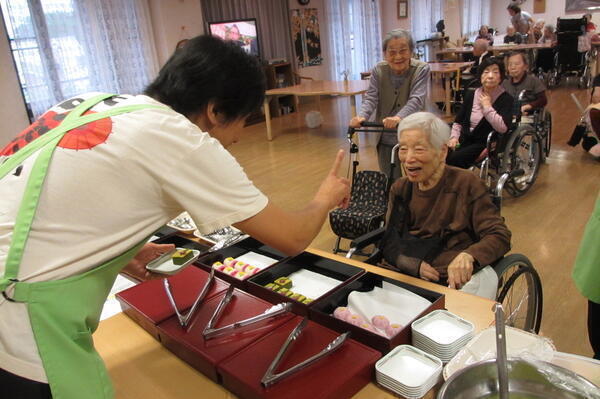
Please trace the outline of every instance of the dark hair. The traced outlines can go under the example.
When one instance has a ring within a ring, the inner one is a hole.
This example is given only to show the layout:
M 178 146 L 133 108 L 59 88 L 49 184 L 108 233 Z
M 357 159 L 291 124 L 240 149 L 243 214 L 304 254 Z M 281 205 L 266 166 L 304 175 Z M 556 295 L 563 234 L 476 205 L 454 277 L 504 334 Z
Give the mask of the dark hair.
M 503 60 L 500 57 L 486 57 L 477 68 L 478 80 L 481 81 L 481 77 L 485 69 L 493 65 L 497 65 L 499 68 L 501 81 L 505 79 L 505 69 Z
M 529 58 L 527 54 L 525 52 L 521 51 L 512 51 L 508 53 L 506 60 L 508 61 L 509 58 L 518 55 L 520 55 L 524 63 L 524 64 L 529 65 Z
M 259 109 L 263 102 L 265 90 L 265 78 L 261 66 L 256 58 L 248 54 L 234 42 L 222 40 L 216 37 L 204 35 L 191 39 L 181 48 L 174 53 L 161 69 L 157 78 L 145 89 L 144 94 L 152 97 L 187 117 L 204 110 L 212 102 L 215 106 L 215 111 L 223 115 L 226 122 L 231 122 L 246 116 Z
M 519 13 L 521 12 L 521 8 L 518 5 L 514 4 L 509 4 L 507 8 L 508 9 L 514 11 L 515 13 Z

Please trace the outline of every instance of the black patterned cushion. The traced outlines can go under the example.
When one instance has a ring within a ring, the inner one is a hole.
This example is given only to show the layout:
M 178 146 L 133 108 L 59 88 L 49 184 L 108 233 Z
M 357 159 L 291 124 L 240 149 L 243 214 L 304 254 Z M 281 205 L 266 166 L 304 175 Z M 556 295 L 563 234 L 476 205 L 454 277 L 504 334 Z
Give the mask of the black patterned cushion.
M 385 216 L 387 209 L 387 195 L 386 191 L 387 181 L 385 174 L 377 171 L 359 171 L 355 177 L 352 186 L 352 192 L 350 204 L 347 209 L 336 209 L 330 213 L 330 224 L 334 233 L 342 238 L 353 239 L 365 234 L 379 227 Z

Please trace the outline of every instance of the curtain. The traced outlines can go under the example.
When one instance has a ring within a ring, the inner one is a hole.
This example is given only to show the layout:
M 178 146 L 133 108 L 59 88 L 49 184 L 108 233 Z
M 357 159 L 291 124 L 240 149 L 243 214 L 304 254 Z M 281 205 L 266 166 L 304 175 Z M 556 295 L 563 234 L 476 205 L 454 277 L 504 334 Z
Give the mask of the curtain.
M 414 0 L 410 2 L 409 18 L 412 20 L 411 27 L 411 31 L 413 38 L 415 41 L 428 39 L 431 38 L 433 33 L 437 32 L 436 25 L 438 21 L 444 19 L 443 12 L 443 0 Z
M 276 0 L 201 0 L 203 17 L 206 22 L 212 22 L 236 19 L 251 18 L 256 18 L 261 58 L 265 60 L 276 58 L 284 58 L 294 65 L 294 54 L 292 48 L 290 17 L 288 1 Z
M 11 46 L 25 98 L 29 108 L 30 118 L 35 118 L 58 102 L 84 92 L 95 91 L 136 94 L 141 92 L 159 70 L 152 33 L 150 32 L 147 0 L 0 0 Z
M 350 79 L 360 79 L 360 73 L 371 70 L 376 63 L 382 59 L 382 38 L 380 9 L 378 0 L 326 0 L 327 35 L 330 63 L 331 67 L 329 72 L 331 80 L 339 80 L 346 76 Z
M 463 4 L 462 11 L 462 36 L 472 38 L 476 37 L 481 26 L 482 25 L 489 25 L 490 19 L 490 0 L 462 0 Z

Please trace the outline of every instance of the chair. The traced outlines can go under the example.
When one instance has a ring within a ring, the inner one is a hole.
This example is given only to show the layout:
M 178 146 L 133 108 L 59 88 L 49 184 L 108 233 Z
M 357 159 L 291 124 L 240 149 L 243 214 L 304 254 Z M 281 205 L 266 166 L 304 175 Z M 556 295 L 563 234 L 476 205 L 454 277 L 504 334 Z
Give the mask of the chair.
M 559 84 L 562 79 L 567 75 L 574 75 L 578 77 L 578 86 L 586 89 L 590 87 L 592 79 L 591 73 L 592 51 L 578 52 L 578 44 L 581 36 L 585 34 L 587 22 L 585 18 L 575 19 L 566 19 L 558 18 L 556 31 L 557 35 L 557 45 L 555 50 L 554 67 L 548 74 L 548 86 L 553 87 Z
M 540 329 L 543 305 L 543 294 L 541 281 L 537 272 L 528 258 L 520 254 L 510 254 L 494 262 L 491 266 L 498 276 L 498 283 L 496 301 L 503 305 L 505 313 L 505 323 L 509 326 L 532 332 L 538 333 Z M 350 258 L 368 245 L 375 244 L 377 249 L 364 262 L 371 264 L 377 264 L 382 258 L 381 243 L 385 230 L 384 226 L 352 241 L 346 257 Z

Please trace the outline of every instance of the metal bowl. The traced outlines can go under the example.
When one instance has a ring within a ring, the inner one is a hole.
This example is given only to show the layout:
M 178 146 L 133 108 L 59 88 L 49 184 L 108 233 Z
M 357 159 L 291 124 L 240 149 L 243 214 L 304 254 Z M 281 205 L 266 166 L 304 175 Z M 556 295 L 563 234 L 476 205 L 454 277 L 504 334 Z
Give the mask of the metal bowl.
M 600 398 L 600 389 L 584 378 L 571 371 L 547 362 L 538 361 L 532 363 L 519 359 L 508 359 L 508 377 L 509 381 L 508 388 L 511 399 L 583 399 Z M 496 358 L 477 363 L 456 372 L 442 386 L 438 394 L 437 399 L 456 399 L 499 398 L 498 383 L 498 372 Z

